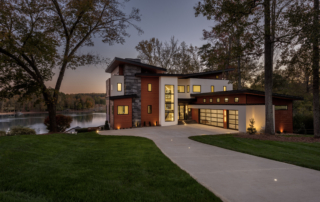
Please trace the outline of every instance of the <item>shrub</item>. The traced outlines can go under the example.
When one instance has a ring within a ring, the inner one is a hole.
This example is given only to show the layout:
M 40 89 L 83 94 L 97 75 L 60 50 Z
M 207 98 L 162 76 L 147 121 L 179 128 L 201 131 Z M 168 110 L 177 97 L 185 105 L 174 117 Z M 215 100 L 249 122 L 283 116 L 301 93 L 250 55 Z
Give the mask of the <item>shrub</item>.
M 77 133 L 82 133 L 89 132 L 88 128 L 82 128 L 80 129 L 76 129 Z
M 6 134 L 10 136 L 21 135 L 36 135 L 36 134 L 35 130 L 27 127 L 19 126 L 15 126 L 11 128 L 9 134 Z
M 4 131 L 0 131 L 0 136 L 6 136 L 6 132 Z
M 248 129 L 247 127 L 247 132 L 251 135 L 256 133 L 257 131 L 255 127 L 254 128 L 254 124 L 255 122 L 253 118 L 251 120 L 250 118 L 250 123 Z
M 60 115 L 56 115 L 56 120 L 57 128 L 58 132 L 63 132 L 68 128 L 69 128 L 72 121 L 73 120 L 71 116 L 67 116 L 59 114 Z M 47 127 L 48 131 L 50 127 L 50 125 L 49 116 L 48 118 L 47 116 L 44 122 L 44 123 Z
M 109 124 L 108 121 L 105 121 L 104 131 L 105 130 L 110 130 Z

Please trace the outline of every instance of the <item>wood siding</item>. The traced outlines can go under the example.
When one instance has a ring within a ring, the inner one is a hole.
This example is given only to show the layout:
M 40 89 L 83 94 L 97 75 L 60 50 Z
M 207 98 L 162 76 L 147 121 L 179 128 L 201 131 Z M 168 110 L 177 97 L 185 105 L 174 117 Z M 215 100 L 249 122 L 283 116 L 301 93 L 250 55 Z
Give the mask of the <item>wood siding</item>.
M 199 109 L 193 109 L 195 108 L 191 109 L 192 111 L 192 119 L 196 121 L 198 124 L 199 122 Z
M 144 78 L 141 78 L 141 125 L 144 126 L 144 121 L 148 126 L 150 121 L 153 126 L 155 123 L 159 124 L 159 78 L 146 77 L 142 77 Z M 152 105 L 152 113 L 148 115 L 148 105 Z M 150 93 L 148 90 L 148 84 L 152 84 L 152 90 Z
M 132 98 L 124 98 L 126 99 L 122 99 L 114 100 L 114 120 L 113 129 L 124 128 L 131 128 L 132 126 Z M 128 106 L 128 115 L 118 115 L 118 106 Z

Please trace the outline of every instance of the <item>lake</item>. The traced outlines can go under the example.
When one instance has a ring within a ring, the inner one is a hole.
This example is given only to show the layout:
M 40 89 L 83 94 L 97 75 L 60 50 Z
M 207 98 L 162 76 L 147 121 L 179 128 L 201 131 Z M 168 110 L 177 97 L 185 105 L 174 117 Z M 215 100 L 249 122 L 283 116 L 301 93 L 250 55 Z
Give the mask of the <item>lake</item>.
M 39 134 L 47 133 L 48 131 L 43 123 L 45 118 L 49 115 L 45 113 L 42 114 L 26 114 L 18 116 L 8 115 L 0 115 L 0 131 L 7 131 L 9 127 L 10 128 L 14 126 L 26 126 L 35 129 L 36 133 Z M 71 116 L 73 119 L 72 123 L 70 124 L 71 128 L 78 126 L 82 128 L 85 127 L 92 127 L 104 125 L 106 120 L 106 113 L 59 113 L 61 114 Z

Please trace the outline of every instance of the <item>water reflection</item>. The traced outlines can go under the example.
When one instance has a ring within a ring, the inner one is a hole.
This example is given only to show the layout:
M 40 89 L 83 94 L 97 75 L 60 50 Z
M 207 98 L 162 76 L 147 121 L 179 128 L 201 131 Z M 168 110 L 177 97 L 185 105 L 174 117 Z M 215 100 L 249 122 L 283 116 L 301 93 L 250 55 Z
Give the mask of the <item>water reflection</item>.
M 22 115 L 17 117 L 13 116 L 5 115 L 0 116 L 0 130 L 5 131 L 14 126 L 20 125 L 21 126 L 26 126 L 32 128 L 36 130 L 37 134 L 41 134 L 49 132 L 48 131 L 43 123 L 45 118 L 49 115 L 46 114 L 25 114 L 27 115 Z M 97 126 L 104 125 L 106 118 L 106 113 L 62 113 L 62 114 L 71 116 L 73 119 L 70 129 L 77 126 L 82 127 L 92 127 Z

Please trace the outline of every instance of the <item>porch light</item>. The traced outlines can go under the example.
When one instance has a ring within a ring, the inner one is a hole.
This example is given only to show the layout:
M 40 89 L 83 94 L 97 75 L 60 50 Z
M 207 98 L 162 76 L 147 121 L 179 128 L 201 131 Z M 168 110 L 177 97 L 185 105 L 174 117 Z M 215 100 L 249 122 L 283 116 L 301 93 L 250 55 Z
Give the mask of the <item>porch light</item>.
M 275 183 L 277 180 L 278 179 L 274 179 Z

